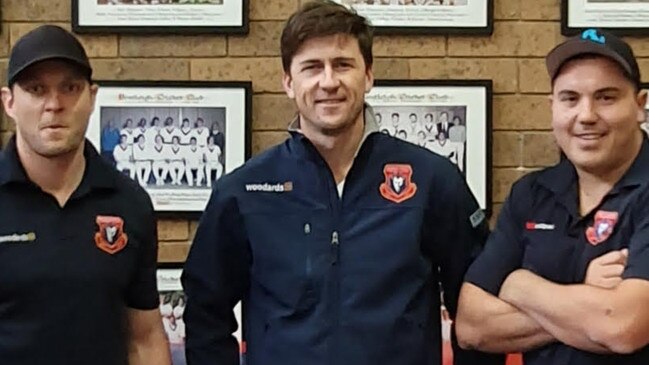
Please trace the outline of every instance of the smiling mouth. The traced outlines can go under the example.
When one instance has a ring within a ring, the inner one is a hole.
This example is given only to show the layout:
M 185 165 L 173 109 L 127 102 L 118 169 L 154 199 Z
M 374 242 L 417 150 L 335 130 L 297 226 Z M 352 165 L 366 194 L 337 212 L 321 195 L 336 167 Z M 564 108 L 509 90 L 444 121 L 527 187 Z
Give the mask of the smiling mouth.
M 575 136 L 580 139 L 589 141 L 601 139 L 606 134 L 600 133 L 587 133 L 583 134 L 579 134 Z
M 316 104 L 336 104 L 344 102 L 347 99 L 343 98 L 338 98 L 334 99 L 324 99 L 316 100 Z

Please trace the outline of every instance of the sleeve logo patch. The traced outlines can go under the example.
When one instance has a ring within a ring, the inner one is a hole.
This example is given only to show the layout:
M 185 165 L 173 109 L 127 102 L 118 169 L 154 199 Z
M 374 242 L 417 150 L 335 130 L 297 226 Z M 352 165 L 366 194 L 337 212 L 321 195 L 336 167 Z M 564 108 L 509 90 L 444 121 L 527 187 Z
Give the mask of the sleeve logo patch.
M 470 221 L 473 228 L 477 227 L 485 220 L 486 216 L 486 215 L 482 209 L 477 209 L 469 218 Z

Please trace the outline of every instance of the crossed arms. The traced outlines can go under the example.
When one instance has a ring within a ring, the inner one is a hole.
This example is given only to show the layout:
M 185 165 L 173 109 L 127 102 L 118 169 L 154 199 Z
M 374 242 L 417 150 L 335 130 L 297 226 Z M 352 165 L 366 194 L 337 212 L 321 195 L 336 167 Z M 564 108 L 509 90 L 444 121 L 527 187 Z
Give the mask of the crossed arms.
M 473 284 L 465 282 L 461 290 L 456 327 L 459 342 L 462 347 L 492 352 L 509 352 L 528 351 L 552 342 L 558 341 L 581 350 L 598 353 L 631 353 L 647 345 L 649 341 L 649 281 L 635 278 L 622 279 L 622 275 L 628 258 L 628 252 L 624 250 L 610 252 L 595 259 L 589 265 L 584 284 L 562 285 L 551 282 L 527 270 L 519 269 L 508 275 L 503 284 L 497 297 Z

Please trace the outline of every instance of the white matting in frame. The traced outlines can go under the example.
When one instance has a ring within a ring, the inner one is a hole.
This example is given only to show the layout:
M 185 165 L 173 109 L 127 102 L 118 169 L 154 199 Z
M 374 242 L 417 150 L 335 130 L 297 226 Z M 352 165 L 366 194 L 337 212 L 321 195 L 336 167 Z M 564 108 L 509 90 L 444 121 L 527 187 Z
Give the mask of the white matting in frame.
M 643 0 L 562 0 L 562 32 L 564 35 L 575 34 L 581 29 L 588 28 L 603 28 L 608 29 L 622 35 L 647 34 L 649 26 L 649 1 Z
M 447 81 L 429 80 L 377 80 L 374 87 L 366 97 L 366 101 L 372 106 L 376 114 L 380 114 L 380 127 L 381 131 L 421 146 L 446 157 L 459 168 L 465 177 L 470 188 L 482 208 L 489 212 L 491 203 L 490 175 L 491 155 L 491 80 L 451 80 Z M 465 127 L 455 128 L 456 125 Z
M 243 164 L 250 154 L 250 83 L 202 82 L 180 82 L 98 81 L 99 87 L 94 111 L 90 118 L 87 136 L 101 154 L 122 172 L 143 186 L 150 196 L 156 212 L 200 212 L 204 210 L 215 182 L 222 176 Z

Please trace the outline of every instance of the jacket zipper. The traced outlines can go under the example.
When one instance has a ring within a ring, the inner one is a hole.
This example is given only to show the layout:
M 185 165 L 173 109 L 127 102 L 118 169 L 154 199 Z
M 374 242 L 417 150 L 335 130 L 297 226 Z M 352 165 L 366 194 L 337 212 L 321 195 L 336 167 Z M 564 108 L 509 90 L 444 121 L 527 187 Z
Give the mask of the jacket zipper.
M 339 239 L 337 230 L 332 232 L 331 243 L 331 261 L 332 265 L 336 265 L 338 261 L 339 257 Z

